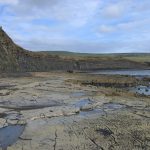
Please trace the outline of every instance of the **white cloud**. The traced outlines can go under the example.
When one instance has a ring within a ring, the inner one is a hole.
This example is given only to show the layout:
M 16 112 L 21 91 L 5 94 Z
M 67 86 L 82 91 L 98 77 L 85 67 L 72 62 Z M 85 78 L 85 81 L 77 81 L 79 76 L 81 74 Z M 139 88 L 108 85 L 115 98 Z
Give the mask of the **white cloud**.
M 20 15 L 20 17 L 24 16 L 24 20 L 27 16 L 27 18 L 35 18 L 33 19 L 40 18 L 46 18 L 58 20 L 62 22 L 67 22 L 75 26 L 80 26 L 78 27 L 85 25 L 96 13 L 97 8 L 99 7 L 100 1 L 101 0 L 72 0 L 74 1 L 70 0 L 28 0 L 24 1 L 20 0 L 18 4 L 11 10 L 16 13 L 19 18 Z
M 150 8 L 150 4 L 149 0 L 81 0 L 0 0 L 0 4 L 7 4 L 6 6 L 0 7 L 0 23 L 3 27 L 14 40 L 20 45 L 28 49 L 35 50 L 78 50 L 86 52 L 94 52 L 104 52 L 102 51 L 111 52 L 125 52 L 134 50 L 135 51 L 149 51 L 149 45 L 150 35 L 149 37 L 150 30 L 149 26 L 150 22 L 149 17 Z
M 105 25 L 101 25 L 99 31 L 103 33 L 109 33 L 114 31 L 114 27 Z
M 123 11 L 123 9 L 121 5 L 117 4 L 110 4 L 110 5 L 103 9 L 103 13 L 105 17 L 112 18 L 117 18 L 121 16 Z
M 150 22 L 150 19 L 144 19 L 142 20 L 138 20 L 132 21 L 121 23 L 120 23 L 116 26 L 121 29 L 128 30 L 135 30 L 136 29 L 140 31 L 139 29 L 144 28 L 146 27 L 144 26 L 149 26 Z
M 0 4 L 12 4 L 13 5 L 18 3 L 18 0 L 0 0 Z

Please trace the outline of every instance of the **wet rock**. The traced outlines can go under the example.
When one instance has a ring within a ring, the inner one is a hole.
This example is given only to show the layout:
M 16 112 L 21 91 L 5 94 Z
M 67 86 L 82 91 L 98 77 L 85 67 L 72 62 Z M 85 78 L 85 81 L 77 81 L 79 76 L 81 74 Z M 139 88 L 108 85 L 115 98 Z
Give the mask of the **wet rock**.
M 6 111 L 8 110 L 4 108 L 0 108 L 0 114 L 5 112 Z
M 6 112 L 5 114 L 6 109 L 0 108 L 0 118 L 3 118 L 7 116 Z
M 0 128 L 1 128 L 5 125 L 6 121 L 5 119 L 1 118 L 0 119 Z
M 81 109 L 67 106 L 62 106 L 64 107 L 60 107 L 46 108 L 33 110 L 23 111 L 22 112 L 23 115 L 26 120 L 35 120 L 43 118 L 49 118 L 63 116 L 68 116 L 73 115 L 80 112 L 80 110 Z
M 88 105 L 83 106 L 79 109 L 82 111 L 86 111 L 94 109 L 94 106 L 92 104 L 88 104 Z
M 85 111 L 92 110 L 97 107 L 102 105 L 104 103 L 100 101 L 101 102 L 94 101 L 90 99 L 85 99 L 78 101 L 75 105 L 75 107 L 79 107 L 81 111 Z
M 6 112 L 6 116 L 5 117 L 6 119 L 15 120 L 19 120 L 21 118 L 21 114 L 20 114 L 16 112 Z
M 7 122 L 9 124 L 14 125 L 18 124 L 18 120 L 12 120 L 8 119 Z
M 1 90 L 0 92 L 0 96 L 6 96 L 10 94 L 10 91 L 6 90 Z
M 106 128 L 104 129 L 97 129 L 96 132 L 97 132 L 104 136 L 109 136 L 113 134 L 114 133 L 110 130 Z
M 121 88 L 132 87 L 136 85 L 135 83 L 118 83 L 112 82 L 114 83 L 104 82 L 90 81 L 92 82 L 87 81 L 89 82 L 82 82 L 83 85 L 90 85 L 98 87 L 108 87 Z
M 26 125 L 27 123 L 27 121 L 22 119 L 20 120 L 18 120 L 17 125 Z
M 1 120 L 0 125 L 3 127 L 5 123 L 5 126 L 9 125 L 24 124 L 25 124 L 25 121 L 22 121 L 23 117 L 21 114 L 15 111 L 5 111 L 5 112 L 0 114 L 1 119 L 0 117 Z
M 0 90 L 7 89 L 11 88 L 16 86 L 17 85 L 9 84 L 1 84 L 0 82 Z
M 6 113 L 0 113 L 0 118 L 4 118 L 8 115 Z

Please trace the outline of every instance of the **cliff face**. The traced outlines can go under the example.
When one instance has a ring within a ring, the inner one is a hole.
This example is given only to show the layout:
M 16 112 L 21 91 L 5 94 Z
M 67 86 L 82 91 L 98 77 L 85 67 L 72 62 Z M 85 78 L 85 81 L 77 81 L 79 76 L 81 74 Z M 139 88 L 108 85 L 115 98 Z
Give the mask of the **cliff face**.
M 82 58 L 66 58 L 56 55 L 52 55 L 42 52 L 34 52 L 28 51 L 15 44 L 10 37 L 6 34 L 2 28 L 0 28 L 0 72 L 20 72 L 41 71 L 62 70 L 81 70 L 102 69 L 107 69 L 128 68 L 145 68 L 147 67 L 143 64 L 139 64 L 135 62 L 125 60 L 115 59 L 102 59 L 98 57 L 99 58 L 90 58 L 86 57 L 81 59 Z
M 11 39 L 4 31 L 1 27 L 0 29 L 0 71 L 2 72 L 6 72 L 25 71 L 42 71 L 57 70 L 72 69 L 75 67 L 73 63 L 73 62 L 68 61 L 60 58 L 58 56 L 54 56 L 42 53 L 31 52 L 24 49 L 14 43 Z
M 14 54 L 18 52 L 16 51 L 20 48 L 18 47 L 17 47 L 9 37 L 2 29 L 1 27 L 0 29 L 0 71 L 8 72 L 9 71 L 17 71 L 18 69 L 18 64 Z

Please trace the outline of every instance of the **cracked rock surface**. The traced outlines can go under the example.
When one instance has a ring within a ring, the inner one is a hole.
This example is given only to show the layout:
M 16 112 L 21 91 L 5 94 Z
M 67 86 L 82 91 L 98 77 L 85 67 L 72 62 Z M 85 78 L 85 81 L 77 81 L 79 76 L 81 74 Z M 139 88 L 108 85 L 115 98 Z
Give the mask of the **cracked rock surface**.
M 142 149 L 148 150 L 150 147 L 150 104 L 149 97 L 137 96 L 127 91 L 119 91 L 113 88 L 106 88 L 87 85 L 81 85 L 74 81 L 81 79 L 88 80 L 88 76 L 81 74 L 57 73 L 51 72 L 53 73 L 34 73 L 28 77 L 14 77 L 0 78 L 0 83 L 4 88 L 0 89 L 0 100 L 0 129 L 12 125 L 26 125 L 24 131 L 15 142 L 7 147 L 8 150 L 49 150 L 84 150 L 82 149 L 91 150 L 129 150 L 133 149 L 144 150 Z

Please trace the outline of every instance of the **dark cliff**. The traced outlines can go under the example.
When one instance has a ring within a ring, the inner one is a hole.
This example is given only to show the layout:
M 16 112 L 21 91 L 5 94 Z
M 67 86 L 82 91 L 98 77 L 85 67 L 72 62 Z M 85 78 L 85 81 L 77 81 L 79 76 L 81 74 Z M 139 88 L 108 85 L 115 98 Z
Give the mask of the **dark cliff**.
M 62 70 L 84 70 L 105 69 L 110 69 L 131 68 L 146 68 L 148 67 L 144 64 L 138 63 L 132 61 L 120 59 L 115 59 L 111 58 L 102 59 L 99 57 L 69 57 L 65 58 L 60 55 L 53 55 L 42 52 L 34 52 L 26 50 L 15 44 L 12 40 L 5 32 L 1 27 L 0 29 L 0 72 L 20 72 L 41 71 Z

